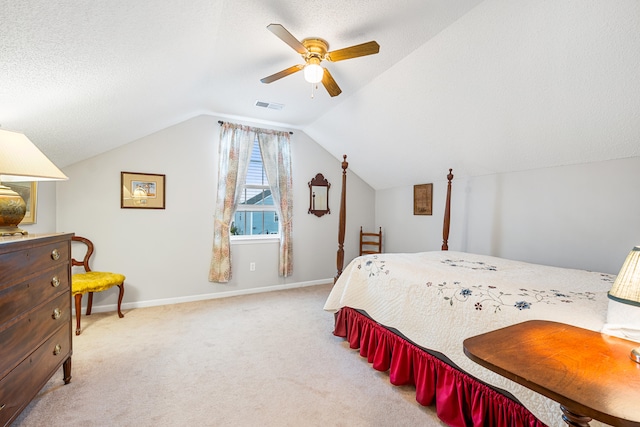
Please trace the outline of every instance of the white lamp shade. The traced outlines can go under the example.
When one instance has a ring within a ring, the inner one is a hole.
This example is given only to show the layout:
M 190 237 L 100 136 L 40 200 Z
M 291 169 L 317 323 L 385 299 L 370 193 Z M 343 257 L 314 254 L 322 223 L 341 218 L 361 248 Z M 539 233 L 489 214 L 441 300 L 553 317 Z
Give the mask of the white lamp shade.
M 322 81 L 324 70 L 319 64 L 310 63 L 304 67 L 304 77 L 307 82 L 312 83 L 317 83 Z
M 627 257 L 608 295 L 610 299 L 624 303 L 640 306 L 640 246 L 636 246 L 631 251 Z
M 608 295 L 609 299 L 607 314 L 607 322 L 602 329 L 602 333 L 640 342 L 640 246 L 636 246 L 631 251 L 627 257 Z M 635 356 L 632 352 L 632 359 L 636 360 Z
M 68 179 L 24 134 L 0 129 L 0 182 L 58 180 L 64 180 Z

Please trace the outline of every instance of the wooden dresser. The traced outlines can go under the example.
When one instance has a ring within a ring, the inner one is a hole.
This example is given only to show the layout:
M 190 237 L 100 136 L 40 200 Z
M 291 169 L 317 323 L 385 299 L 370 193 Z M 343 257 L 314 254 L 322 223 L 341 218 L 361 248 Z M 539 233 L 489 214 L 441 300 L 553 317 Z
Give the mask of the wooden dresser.
M 70 281 L 70 269 L 71 233 L 0 237 L 0 426 L 10 425 L 62 365 L 65 385 L 71 381 L 72 327 Z

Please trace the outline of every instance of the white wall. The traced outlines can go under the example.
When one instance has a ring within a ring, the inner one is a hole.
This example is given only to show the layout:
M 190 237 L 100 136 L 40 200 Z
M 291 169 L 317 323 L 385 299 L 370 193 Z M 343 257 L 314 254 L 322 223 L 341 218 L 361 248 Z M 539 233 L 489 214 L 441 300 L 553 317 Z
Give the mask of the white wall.
M 447 179 L 448 169 L 443 169 L 442 175 L 443 179 L 433 183 L 432 215 L 413 215 L 413 186 L 393 188 L 376 191 L 376 224 L 383 227 L 383 242 L 384 252 L 415 252 L 431 250 L 440 250 L 443 242 L 443 223 L 447 186 Z M 459 211 L 452 210 L 452 219 L 459 215 Z M 452 187 L 454 191 L 457 184 L 454 171 L 454 178 Z M 424 184 L 429 182 L 419 182 L 415 184 Z
M 347 145 L 359 164 L 352 169 L 377 190 L 439 180 L 450 166 L 461 176 L 476 176 L 640 156 L 640 0 L 485 0 L 427 42 L 374 79 L 361 90 L 350 95 L 306 128 L 309 134 L 335 156 Z M 384 40 L 379 40 L 382 46 L 380 55 L 384 55 Z
M 210 283 L 207 279 L 211 253 L 217 172 L 219 131 L 218 117 L 203 115 L 166 129 L 101 155 L 64 168 L 70 181 L 57 183 L 57 230 L 74 232 L 89 238 L 97 245 L 92 267 L 96 270 L 115 270 L 127 275 L 124 306 L 142 306 L 206 298 L 219 294 L 235 294 L 275 287 L 297 286 L 331 281 L 336 272 L 337 226 L 342 171 L 339 160 L 329 154 L 302 132 L 295 130 L 291 138 L 294 191 L 294 227 L 293 232 L 294 274 L 286 279 L 277 275 L 278 243 L 240 244 L 232 246 L 232 280 L 227 284 Z M 121 171 L 166 174 L 166 210 L 120 209 L 120 175 Z M 345 248 L 348 261 L 356 255 L 357 223 L 372 223 L 374 214 L 374 191 L 353 173 L 348 173 L 348 191 L 350 195 L 350 222 L 347 230 L 351 244 Z M 309 196 L 308 182 L 318 173 L 322 173 L 332 185 L 329 196 L 331 214 L 319 218 L 307 213 Z M 95 295 L 94 306 L 112 308 L 116 300 L 116 292 Z M 256 262 L 256 271 L 249 272 L 249 262 Z M 259 127 L 268 126 L 244 122 Z
M 442 238 L 442 218 L 448 167 L 454 171 L 450 249 L 481 253 L 539 263 L 617 273 L 629 250 L 640 242 L 640 204 L 639 191 L 640 173 L 638 113 L 640 56 L 638 31 L 640 20 L 638 1 L 528 1 L 486 0 L 378 78 L 352 98 L 314 124 L 349 139 L 363 127 L 343 110 L 357 109 L 356 117 L 379 123 L 381 116 L 394 112 L 392 127 L 371 128 L 374 135 L 364 133 L 359 140 L 382 147 L 364 154 L 381 158 L 393 177 L 361 172 L 376 190 L 376 222 L 386 228 L 386 250 L 396 252 L 439 250 Z M 434 181 L 434 217 L 412 216 L 412 185 Z M 425 82 L 412 85 L 396 78 L 395 69 L 412 70 Z M 391 94 L 383 109 L 368 110 L 366 106 L 380 105 L 380 93 Z M 390 155 L 398 150 L 397 145 L 378 143 L 401 139 L 405 155 Z M 335 118 L 341 114 L 345 117 L 343 124 Z
M 453 180 L 451 226 L 449 250 L 480 253 L 537 263 L 598 271 L 616 274 L 631 248 L 640 244 L 640 186 L 640 157 L 626 159 L 552 168 Z M 442 237 L 442 223 L 447 181 L 434 182 L 434 217 L 417 217 L 412 215 L 412 186 L 376 191 L 376 221 L 386 229 L 386 249 L 390 252 L 413 252 L 427 250 L 439 250 Z

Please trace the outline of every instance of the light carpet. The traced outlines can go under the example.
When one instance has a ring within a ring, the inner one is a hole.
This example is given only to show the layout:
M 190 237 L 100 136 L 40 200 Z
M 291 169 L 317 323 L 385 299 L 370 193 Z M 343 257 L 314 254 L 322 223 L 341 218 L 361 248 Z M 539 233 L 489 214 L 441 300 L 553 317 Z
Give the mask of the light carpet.
M 62 369 L 56 374 L 14 423 L 15 427 L 50 426 L 445 426 L 437 418 L 433 408 L 424 407 L 415 402 L 415 387 L 397 387 L 390 384 L 388 374 L 377 371 L 342 339 L 332 335 L 333 315 L 322 308 L 332 285 L 320 285 L 288 290 L 188 303 L 129 310 L 121 320 L 113 313 L 98 313 L 82 317 L 83 333 L 73 338 L 72 381 L 67 386 L 62 383 Z

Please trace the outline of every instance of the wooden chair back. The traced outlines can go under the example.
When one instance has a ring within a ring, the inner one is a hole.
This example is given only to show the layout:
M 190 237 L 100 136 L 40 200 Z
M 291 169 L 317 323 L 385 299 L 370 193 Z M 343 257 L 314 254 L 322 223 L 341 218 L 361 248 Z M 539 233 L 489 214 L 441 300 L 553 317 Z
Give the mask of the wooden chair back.
M 80 261 L 72 257 L 71 262 L 72 266 L 82 266 L 86 272 L 92 271 L 89 265 L 89 261 L 94 251 L 94 246 L 92 242 L 88 239 L 83 237 L 77 236 L 73 236 L 72 241 L 84 243 L 88 247 L 82 261 Z
M 363 232 L 362 226 L 360 228 L 360 248 L 359 252 L 360 256 L 370 254 L 382 253 L 382 231 L 380 226 L 379 228 L 379 232 L 375 233 L 369 232 Z

